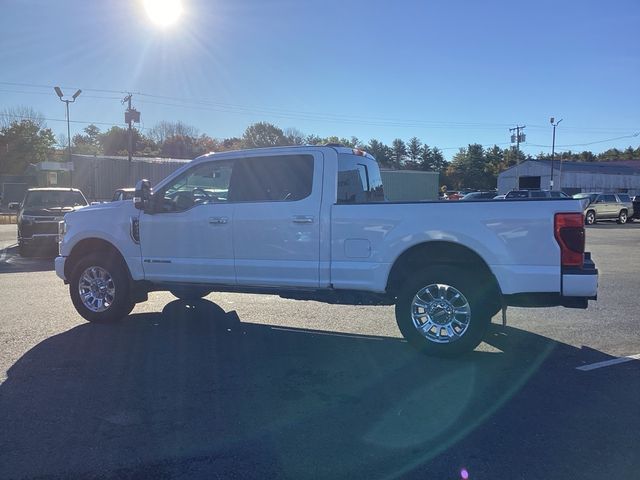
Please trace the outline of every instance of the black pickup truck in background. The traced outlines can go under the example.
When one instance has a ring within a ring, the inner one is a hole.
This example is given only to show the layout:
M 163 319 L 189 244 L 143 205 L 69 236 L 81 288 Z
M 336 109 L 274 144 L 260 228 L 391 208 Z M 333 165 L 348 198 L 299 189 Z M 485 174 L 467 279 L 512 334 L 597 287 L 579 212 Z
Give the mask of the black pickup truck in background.
M 18 205 L 12 205 L 14 210 L 18 210 L 17 223 L 17 233 L 20 256 L 29 256 L 37 254 L 55 254 L 57 250 L 58 234 L 58 223 L 63 220 L 65 214 L 88 205 L 86 198 L 80 190 L 69 188 L 34 188 L 28 190 L 22 203 Z

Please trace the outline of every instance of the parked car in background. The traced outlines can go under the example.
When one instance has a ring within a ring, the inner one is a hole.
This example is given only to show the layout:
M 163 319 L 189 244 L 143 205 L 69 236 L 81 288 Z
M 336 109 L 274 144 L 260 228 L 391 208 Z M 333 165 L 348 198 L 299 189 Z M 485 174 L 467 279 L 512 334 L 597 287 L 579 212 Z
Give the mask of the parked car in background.
M 442 200 L 459 200 L 464 196 L 457 191 L 452 190 L 450 191 L 441 193 L 439 199 Z
M 505 194 L 499 194 L 501 195 L 496 195 L 496 196 L 492 198 L 495 200 L 504 200 L 506 195 Z
M 543 198 L 570 198 L 570 196 L 560 191 L 538 190 L 512 190 L 505 195 L 505 199 L 520 199 Z
M 133 199 L 133 197 L 135 192 L 135 188 L 129 187 L 125 187 L 127 188 L 122 188 L 118 189 L 115 191 L 111 201 L 116 201 L 129 200 Z
M 468 201 L 475 200 L 490 200 L 494 199 L 497 193 L 496 191 L 479 191 L 475 192 L 472 192 L 465 195 L 460 200 Z
M 461 199 L 463 195 L 458 191 L 449 191 L 444 193 L 441 199 L 446 200 L 452 200 L 456 201 Z
M 20 255 L 28 256 L 37 250 L 48 251 L 56 249 L 58 240 L 58 223 L 63 220 L 65 214 L 89 205 L 81 190 L 69 188 L 34 188 L 28 190 L 22 203 L 18 206 L 17 227 L 17 235 Z
M 590 225 L 600 220 L 611 219 L 615 219 L 620 224 L 625 224 L 629 218 L 634 215 L 633 202 L 623 202 L 618 194 L 594 192 L 588 193 L 580 193 L 573 196 L 573 198 L 586 200 L 584 208 L 585 223 Z

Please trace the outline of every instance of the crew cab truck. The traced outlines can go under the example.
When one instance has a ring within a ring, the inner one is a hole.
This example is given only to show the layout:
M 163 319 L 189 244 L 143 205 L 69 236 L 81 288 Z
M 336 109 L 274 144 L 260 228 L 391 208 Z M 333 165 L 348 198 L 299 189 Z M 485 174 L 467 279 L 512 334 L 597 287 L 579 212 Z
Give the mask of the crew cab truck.
M 69 284 L 71 299 L 79 314 L 91 322 L 117 321 L 128 315 L 136 303 L 146 300 L 148 291 L 168 290 L 181 299 L 192 300 L 216 291 L 274 294 L 289 298 L 347 304 L 395 305 L 396 320 L 403 335 L 413 345 L 428 354 L 450 356 L 474 349 L 481 341 L 493 316 L 505 305 L 587 307 L 588 300 L 596 299 L 598 274 L 590 255 L 584 252 L 585 238 L 581 202 L 572 199 L 484 202 L 386 202 L 379 167 L 372 156 L 359 150 L 334 146 L 298 146 L 208 154 L 195 159 L 151 189 L 148 181 L 139 181 L 133 201 L 110 202 L 67 214 L 60 224 L 60 255 L 55 262 L 56 274 Z

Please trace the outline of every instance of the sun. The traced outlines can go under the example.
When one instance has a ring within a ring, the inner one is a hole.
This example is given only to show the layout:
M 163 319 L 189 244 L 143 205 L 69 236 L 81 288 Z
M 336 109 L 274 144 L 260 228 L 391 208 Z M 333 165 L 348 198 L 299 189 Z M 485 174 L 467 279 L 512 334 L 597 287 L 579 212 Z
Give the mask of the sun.
M 143 0 L 145 9 L 151 21 L 157 25 L 163 27 L 169 26 L 177 22 L 181 15 L 183 10 L 181 0 Z

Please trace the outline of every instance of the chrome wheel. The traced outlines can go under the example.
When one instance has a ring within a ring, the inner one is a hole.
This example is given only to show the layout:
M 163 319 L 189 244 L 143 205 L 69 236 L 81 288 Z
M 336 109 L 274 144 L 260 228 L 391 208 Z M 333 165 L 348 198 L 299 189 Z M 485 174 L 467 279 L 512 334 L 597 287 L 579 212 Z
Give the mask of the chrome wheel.
M 101 267 L 97 266 L 91 266 L 84 270 L 80 277 L 78 284 L 78 289 L 80 298 L 84 306 L 92 312 L 104 312 L 112 306 L 115 298 L 115 284 L 111 275 L 108 271 Z
M 418 291 L 411 304 L 411 313 L 413 324 L 417 331 L 429 341 L 442 344 L 451 343 L 461 338 L 468 329 L 471 318 L 471 310 L 468 300 L 460 291 L 450 285 L 442 284 L 431 284 Z

